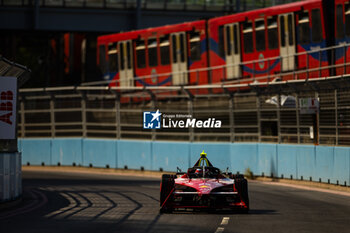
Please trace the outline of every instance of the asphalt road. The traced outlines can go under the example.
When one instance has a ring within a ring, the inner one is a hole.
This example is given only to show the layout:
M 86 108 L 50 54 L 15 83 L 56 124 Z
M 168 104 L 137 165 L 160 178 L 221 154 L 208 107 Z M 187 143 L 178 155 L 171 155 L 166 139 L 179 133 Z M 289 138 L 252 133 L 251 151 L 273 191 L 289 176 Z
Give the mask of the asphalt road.
M 249 214 L 232 213 L 228 212 L 211 213 L 201 212 L 189 213 L 159 214 L 159 179 L 142 177 L 133 177 L 109 175 L 87 174 L 52 172 L 42 172 L 24 171 L 23 176 L 23 184 L 24 192 L 23 201 L 15 208 L 4 209 L 0 210 L 0 232 L 47 233 L 80 233 L 98 232 L 115 233 L 157 232 L 161 233 L 190 232 L 206 232 L 210 233 L 229 232 L 241 233 L 250 232 L 274 232 L 279 233 L 298 232 L 316 232 L 343 233 L 350 232 L 350 197 L 333 194 L 254 182 L 249 182 L 249 190 L 251 209 Z

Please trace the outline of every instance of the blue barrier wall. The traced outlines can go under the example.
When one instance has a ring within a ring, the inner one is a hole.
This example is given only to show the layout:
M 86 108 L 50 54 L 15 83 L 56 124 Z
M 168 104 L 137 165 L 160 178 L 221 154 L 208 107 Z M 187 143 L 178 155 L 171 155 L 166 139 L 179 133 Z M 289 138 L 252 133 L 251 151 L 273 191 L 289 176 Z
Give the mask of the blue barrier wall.
M 328 181 L 328 179 L 333 180 L 334 162 L 334 147 L 317 146 L 316 149 L 315 164 L 314 177 L 320 179 L 322 180 L 320 181 Z
M 161 169 L 165 171 L 176 171 L 177 167 L 178 167 L 184 171 L 190 166 L 190 160 L 189 156 L 190 152 L 190 143 L 161 142 L 152 142 L 152 170 L 159 170 Z
M 334 147 L 303 145 L 242 143 L 200 143 L 178 142 L 157 142 L 133 140 L 114 140 L 94 139 L 66 138 L 64 139 L 19 139 L 19 147 L 22 152 L 22 164 L 41 165 L 55 165 L 59 164 L 71 166 L 73 164 L 85 166 L 119 168 L 137 169 L 175 171 L 178 166 L 184 171 L 198 160 L 200 154 L 204 149 L 213 164 L 223 170 L 228 167 L 230 171 L 244 173 L 248 168 L 256 175 L 262 175 L 298 179 L 318 181 L 343 184 L 350 185 L 350 147 Z
M 26 152 L 22 154 L 22 164 L 25 164 L 29 163 L 32 165 L 40 165 L 43 163 L 46 165 L 52 165 L 51 158 L 51 153 L 52 139 L 45 139 L 39 138 L 41 139 L 20 139 L 20 142 L 21 141 L 19 150 Z
M 104 167 L 117 168 L 117 141 L 113 140 L 103 139 L 84 139 L 82 145 L 83 143 L 82 149 L 83 147 L 83 166 Z
M 333 178 L 332 183 L 337 183 L 337 179 L 340 184 L 344 184 L 346 181 L 349 186 L 350 186 L 350 152 L 349 148 L 341 147 L 335 147 L 334 150 L 334 165 Z M 347 175 L 349 175 L 349 179 L 346 179 Z
M 52 140 L 51 155 L 51 161 L 52 165 L 58 165 L 58 164 L 66 166 L 72 166 L 74 163 L 76 166 L 83 165 L 83 159 L 82 142 L 83 140 L 79 138 L 73 138 L 68 140 L 66 139 L 56 139 Z
M 277 145 L 275 144 L 258 144 L 258 154 L 257 163 L 258 161 L 257 168 L 257 174 L 263 174 L 267 176 L 276 176 L 278 172 L 278 168 L 277 161 L 278 161 L 277 156 Z
M 210 160 L 213 165 L 221 169 L 221 170 L 225 170 L 227 167 L 231 170 L 232 170 L 231 165 L 231 144 L 227 143 L 191 143 L 190 150 L 190 165 L 193 166 L 193 165 L 199 158 L 200 153 L 204 150 L 208 155 L 208 159 Z M 211 156 L 211 155 L 215 155 L 216 156 Z
M 231 144 L 231 170 L 236 173 L 237 172 L 243 174 L 248 167 L 254 174 L 257 174 L 259 169 L 258 168 L 258 144 L 249 144 L 233 143 L 235 144 Z
M 292 178 L 297 178 L 298 173 L 297 172 L 297 161 L 298 147 L 291 145 L 278 145 L 277 149 L 278 159 L 277 165 L 278 169 L 277 177 Z
M 142 166 L 145 170 L 153 170 L 152 167 L 152 149 L 151 144 L 153 144 L 149 141 L 124 140 L 120 140 L 117 144 L 117 158 L 118 168 L 124 168 L 124 166 L 126 166 L 130 169 L 141 169 Z
M 297 148 L 297 154 L 296 158 L 297 166 L 297 178 L 300 179 L 308 179 L 311 177 L 314 181 L 316 178 L 314 177 L 315 169 L 316 150 L 315 146 L 299 146 L 299 145 L 295 148 Z

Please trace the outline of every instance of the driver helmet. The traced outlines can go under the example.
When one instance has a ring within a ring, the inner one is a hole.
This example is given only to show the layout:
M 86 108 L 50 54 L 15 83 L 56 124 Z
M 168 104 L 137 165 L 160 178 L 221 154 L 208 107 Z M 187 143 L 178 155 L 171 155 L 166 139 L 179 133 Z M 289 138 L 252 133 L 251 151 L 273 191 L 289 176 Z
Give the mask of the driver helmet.
M 197 175 L 202 173 L 202 169 L 197 168 L 195 171 L 195 175 L 196 173 Z

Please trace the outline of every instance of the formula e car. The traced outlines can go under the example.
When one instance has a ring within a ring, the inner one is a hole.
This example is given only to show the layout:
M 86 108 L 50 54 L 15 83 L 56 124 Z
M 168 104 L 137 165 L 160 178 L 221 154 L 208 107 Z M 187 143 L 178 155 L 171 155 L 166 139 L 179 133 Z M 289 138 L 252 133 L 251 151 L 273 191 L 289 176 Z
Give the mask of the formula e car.
M 240 174 L 223 173 L 217 168 L 213 166 L 207 158 L 207 154 L 203 151 L 194 166 L 188 169 L 187 173 L 178 173 L 175 175 L 163 174 L 160 189 L 160 213 L 171 212 L 177 209 L 206 209 L 210 210 L 221 209 L 230 209 L 228 210 L 238 209 L 248 213 L 249 208 L 248 187 L 247 180 Z

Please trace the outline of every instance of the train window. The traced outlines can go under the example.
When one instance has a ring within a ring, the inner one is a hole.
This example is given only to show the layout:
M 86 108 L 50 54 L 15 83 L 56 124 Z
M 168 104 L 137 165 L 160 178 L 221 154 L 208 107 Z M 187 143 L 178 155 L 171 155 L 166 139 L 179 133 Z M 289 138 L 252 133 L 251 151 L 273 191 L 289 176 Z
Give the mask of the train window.
M 345 30 L 346 36 L 348 36 L 349 38 L 350 34 L 350 4 L 346 4 L 345 7 L 346 11 L 345 9 L 345 24 L 346 32 Z
M 338 39 L 343 38 L 344 38 L 344 31 L 343 14 L 343 6 L 342 4 L 338 4 L 336 8 L 336 36 Z
M 244 51 L 245 53 L 249 53 L 253 52 L 253 35 L 252 24 L 251 22 L 247 22 L 243 24 L 243 35 L 244 47 Z
M 184 34 L 181 33 L 180 36 L 180 48 L 181 62 L 185 62 L 185 38 Z
M 224 39 L 223 26 L 220 26 L 219 29 L 218 33 L 219 35 L 219 40 L 218 45 L 219 55 L 222 57 L 226 56 L 225 55 L 224 43 Z
M 236 23 L 234 26 L 234 33 L 233 31 L 234 37 L 234 52 L 235 54 L 239 54 L 238 47 L 238 37 L 239 39 L 238 32 L 239 34 L 238 26 Z
M 291 14 L 289 14 L 288 17 L 288 34 L 289 44 L 290 46 L 294 45 L 294 35 L 293 31 L 294 25 L 293 19 Z
M 256 21 L 255 23 L 256 43 L 256 50 L 259 51 L 264 51 L 266 49 L 265 46 L 265 21 L 263 20 L 258 20 L 260 21 Z
M 106 52 L 105 47 L 106 49 L 105 45 L 100 45 L 99 48 L 99 65 L 102 72 L 104 75 L 107 71 L 108 67 L 107 68 L 106 56 Z
M 172 35 L 172 51 L 173 59 L 173 63 L 177 63 L 177 44 L 176 35 Z
M 192 32 L 194 33 L 190 33 L 190 55 L 191 61 L 197 61 L 201 60 L 201 50 L 200 33 L 198 32 Z
M 120 69 L 123 70 L 125 69 L 125 48 L 124 50 L 125 45 L 124 43 L 120 43 L 119 45 L 120 55 Z
M 127 54 L 128 64 L 127 62 L 128 69 L 131 69 L 132 63 L 131 48 L 131 41 L 128 41 L 127 44 Z
M 118 72 L 118 59 L 117 48 L 117 44 L 115 43 L 110 43 L 108 47 L 108 53 L 109 71 L 112 72 Z
M 137 67 L 140 68 L 144 68 L 146 67 L 145 50 L 145 44 L 144 40 L 139 40 L 137 41 L 136 42 L 136 51 L 137 63 Z
M 231 31 L 232 29 L 230 25 L 227 25 L 225 31 L 225 35 L 226 49 L 227 55 L 231 55 L 232 51 L 231 43 L 232 43 Z
M 155 39 L 149 39 L 148 42 L 148 50 L 149 66 L 152 67 L 156 66 L 158 65 L 158 61 L 157 44 L 157 40 Z
M 322 29 L 322 23 L 321 19 L 320 10 L 318 9 L 313 9 L 311 13 L 312 19 L 312 41 L 315 42 L 320 42 L 323 40 Z
M 310 42 L 310 34 L 309 19 L 309 15 L 307 11 L 299 14 L 299 23 L 298 27 L 299 31 L 299 43 L 302 44 L 309 44 Z
M 286 43 L 285 42 L 285 19 L 283 15 L 280 18 L 280 30 L 281 46 L 284 47 L 285 47 Z
M 277 49 L 278 47 L 278 38 L 277 21 L 277 17 L 273 17 L 268 19 L 268 45 L 269 49 Z M 283 18 L 285 17 L 280 17 Z
M 160 48 L 161 64 L 164 65 L 169 65 L 170 63 L 170 50 L 169 35 L 165 36 L 160 38 Z

